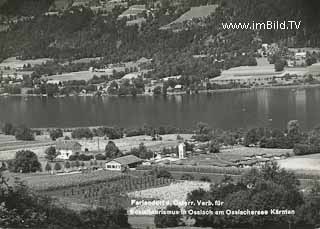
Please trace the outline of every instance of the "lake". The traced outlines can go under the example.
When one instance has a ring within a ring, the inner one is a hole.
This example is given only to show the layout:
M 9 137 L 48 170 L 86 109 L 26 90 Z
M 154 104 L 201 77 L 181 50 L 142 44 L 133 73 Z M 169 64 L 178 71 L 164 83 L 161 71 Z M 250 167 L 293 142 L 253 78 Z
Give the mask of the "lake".
M 98 126 L 102 125 L 128 127 L 135 127 L 147 124 L 154 126 L 171 125 L 183 128 L 192 128 L 200 121 L 208 123 L 213 127 L 227 129 L 244 127 L 265 126 L 284 128 L 289 120 L 297 119 L 303 129 L 309 129 L 320 123 L 320 88 L 296 89 L 262 89 L 243 91 L 226 92 L 192 95 L 185 95 L 161 97 L 142 96 L 134 97 L 69 97 L 61 98 L 31 97 L 27 98 L 17 97 L 0 97 L 0 122 L 11 122 L 15 124 L 25 124 L 31 127 L 65 127 Z

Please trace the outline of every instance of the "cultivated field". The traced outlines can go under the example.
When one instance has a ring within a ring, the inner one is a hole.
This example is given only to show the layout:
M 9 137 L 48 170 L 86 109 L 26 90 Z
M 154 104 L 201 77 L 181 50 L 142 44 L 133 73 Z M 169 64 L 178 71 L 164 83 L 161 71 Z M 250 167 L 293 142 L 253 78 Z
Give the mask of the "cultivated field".
M 15 157 L 15 153 L 20 150 L 30 150 L 36 153 L 37 155 L 40 159 L 44 157 L 44 151 L 50 146 L 54 145 L 55 143 L 47 136 L 41 135 L 43 136 L 36 136 L 36 140 L 34 141 L 20 141 L 16 140 L 14 136 L 9 136 L 1 134 L 0 135 L 0 160 L 9 160 L 14 158 Z
M 80 185 L 85 185 L 93 183 L 97 183 L 105 181 L 111 178 L 113 178 L 123 175 L 119 172 L 118 172 L 99 170 L 101 171 L 95 171 L 88 173 L 82 173 L 72 174 L 60 175 L 38 174 L 32 174 L 5 173 L 7 174 L 5 175 L 13 180 L 15 176 L 21 179 L 21 180 L 26 182 L 29 187 L 36 190 L 44 190 L 62 188 Z
M 297 156 L 278 161 L 279 165 L 283 168 L 290 170 L 302 170 L 308 173 L 308 171 L 319 171 L 320 173 L 320 154 L 312 154 L 314 155 Z

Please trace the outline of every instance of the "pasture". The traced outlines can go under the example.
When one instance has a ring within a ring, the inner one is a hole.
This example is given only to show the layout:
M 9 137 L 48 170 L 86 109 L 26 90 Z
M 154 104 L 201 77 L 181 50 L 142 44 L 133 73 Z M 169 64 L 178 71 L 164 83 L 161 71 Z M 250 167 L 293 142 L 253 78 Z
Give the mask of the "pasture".
M 20 60 L 15 57 L 11 57 L 6 59 L 1 63 L 0 64 L 0 69 L 3 68 L 8 67 L 11 69 L 22 69 L 24 65 L 26 65 L 30 64 L 31 66 L 40 65 L 48 61 L 52 61 L 52 59 L 48 58 L 31 59 L 29 60 Z
M 30 150 L 36 153 L 39 158 L 40 159 L 44 157 L 44 152 L 46 148 L 55 144 L 49 137 L 44 135 L 40 136 L 36 136 L 36 140 L 34 141 L 22 141 L 16 140 L 14 136 L 12 136 L 0 134 L 0 160 L 9 160 L 14 158 L 15 157 L 15 153 L 20 150 Z

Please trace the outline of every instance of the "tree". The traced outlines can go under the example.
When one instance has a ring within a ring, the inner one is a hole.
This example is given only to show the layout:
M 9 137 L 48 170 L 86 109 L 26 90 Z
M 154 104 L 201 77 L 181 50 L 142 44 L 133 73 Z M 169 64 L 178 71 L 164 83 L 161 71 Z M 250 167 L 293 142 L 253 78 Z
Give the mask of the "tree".
M 68 160 L 65 164 L 65 168 L 68 169 L 71 167 L 71 166 L 69 161 Z
M 182 216 L 181 211 L 179 207 L 175 205 L 169 205 L 171 206 L 167 206 L 165 210 L 167 211 L 171 211 L 172 214 L 166 214 L 168 215 L 163 214 L 159 214 L 155 215 L 154 220 L 154 222 L 157 228 L 164 228 L 173 227 L 177 227 L 182 225 Z
M 13 135 L 15 134 L 15 130 L 14 126 L 10 123 L 5 123 L 2 129 L 2 132 L 6 135 Z
M 41 171 L 41 165 L 39 161 L 38 160 L 37 156 L 34 152 L 27 150 L 21 150 L 23 151 L 18 151 L 15 156 L 15 160 L 14 158 L 13 163 L 11 170 L 14 172 L 30 173 L 31 172 Z
M 153 89 L 153 94 L 156 95 L 161 95 L 162 91 L 162 90 L 161 86 L 158 86 Z
M 211 140 L 209 144 L 209 152 L 212 153 L 219 153 L 220 151 L 220 146 L 218 142 L 214 140 Z
M 143 144 L 145 143 L 140 143 L 138 148 L 132 148 L 129 154 L 135 155 L 135 156 L 140 158 L 143 159 L 149 159 L 153 157 L 153 152 L 147 149 L 147 147 Z
M 52 129 L 54 130 L 50 130 L 50 138 L 54 141 L 58 138 L 63 137 L 63 133 L 62 129 Z
M 45 154 L 45 158 L 49 161 L 52 161 L 57 157 L 59 153 L 57 152 L 55 147 L 54 146 L 50 146 L 52 147 L 47 148 L 45 152 L 46 156 Z
M 278 72 L 283 71 L 286 64 L 286 62 L 285 61 L 280 59 L 281 60 L 276 60 L 274 67 L 275 65 L 275 71 Z
M 296 120 L 292 120 L 288 122 L 287 126 L 287 130 L 288 134 L 287 134 L 289 142 L 291 143 L 291 147 L 293 147 L 293 145 L 302 141 L 302 135 L 299 122 Z
M 50 163 L 47 163 L 45 167 L 45 171 L 50 172 L 52 169 Z
M 17 140 L 30 141 L 36 140 L 35 139 L 34 135 L 31 129 L 24 126 L 23 126 L 16 128 L 15 136 Z
M 313 196 L 306 193 L 302 194 L 299 187 L 300 183 L 295 174 L 280 168 L 275 162 L 262 166 L 261 169 L 254 168 L 242 175 L 238 182 L 230 181 L 224 181 L 218 184 L 211 185 L 210 191 L 206 191 L 201 189 L 192 191 L 187 198 L 190 201 L 202 200 L 211 201 L 218 199 L 225 202 L 221 210 L 232 209 L 262 209 L 266 210 L 275 209 L 289 209 L 301 213 L 293 215 L 267 215 L 263 217 L 256 215 L 248 215 L 210 216 L 204 216 L 190 215 L 196 221 L 195 224 L 199 227 L 211 227 L 218 228 L 222 227 L 233 228 L 259 228 L 265 226 L 273 225 L 278 228 L 288 228 L 289 225 L 299 222 L 304 222 L 300 225 L 314 225 L 319 222 L 320 205 L 312 206 L 305 200 Z M 201 206 L 200 210 L 214 210 L 214 207 L 206 206 Z M 199 210 L 199 206 L 187 206 L 186 210 L 192 209 Z
M 77 139 L 83 139 L 81 138 L 91 139 L 93 138 L 93 134 L 91 130 L 88 128 L 78 128 L 74 130 L 73 130 L 71 134 L 72 138 Z
M 113 141 L 109 141 L 105 148 L 105 154 L 107 158 L 114 158 L 122 156 L 122 154 L 118 147 L 117 147 Z
M 0 228 L 44 228 L 42 229 L 57 228 L 84 229 L 91 228 L 131 228 L 128 222 L 128 217 L 127 212 L 123 207 L 116 209 L 111 209 L 107 207 L 90 210 L 84 210 L 77 212 L 57 205 L 55 200 L 46 196 L 41 196 L 31 192 L 27 186 L 19 180 L 15 180 L 13 186 L 11 186 L 0 172 L 0 202 L 1 200 L 0 213 L 1 217 L 0 224 Z
M 55 162 L 54 169 L 54 170 L 59 171 L 60 171 L 62 167 L 61 166 L 59 162 L 57 162 L 56 164 Z

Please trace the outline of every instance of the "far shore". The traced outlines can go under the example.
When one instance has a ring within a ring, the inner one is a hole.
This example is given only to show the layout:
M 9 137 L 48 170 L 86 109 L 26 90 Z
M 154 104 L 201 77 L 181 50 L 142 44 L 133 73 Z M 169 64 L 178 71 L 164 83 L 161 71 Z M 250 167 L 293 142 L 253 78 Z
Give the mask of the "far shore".
M 266 86 L 262 86 L 246 88 L 233 88 L 227 89 L 205 90 L 200 90 L 196 93 L 192 92 L 191 94 L 195 94 L 200 93 L 198 94 L 207 93 L 214 93 L 235 92 L 240 92 L 264 89 L 299 89 L 316 88 L 320 87 L 320 84 L 303 84 L 299 85 L 292 85 Z M 99 95 L 99 96 L 93 93 L 89 93 L 91 94 L 81 94 L 75 95 L 77 94 L 67 95 L 61 95 L 53 96 L 53 98 L 78 97 L 134 97 L 131 95 L 120 96 L 116 95 L 111 95 L 103 94 Z M 25 97 L 23 98 L 32 97 L 48 97 L 47 95 L 31 94 L 0 94 L 0 97 Z M 186 91 L 182 91 L 178 92 L 175 92 L 167 93 L 167 96 L 188 95 Z M 155 95 L 151 93 L 147 93 L 143 94 L 139 94 L 135 95 L 138 97 L 143 96 L 163 96 L 162 94 L 158 95 Z

